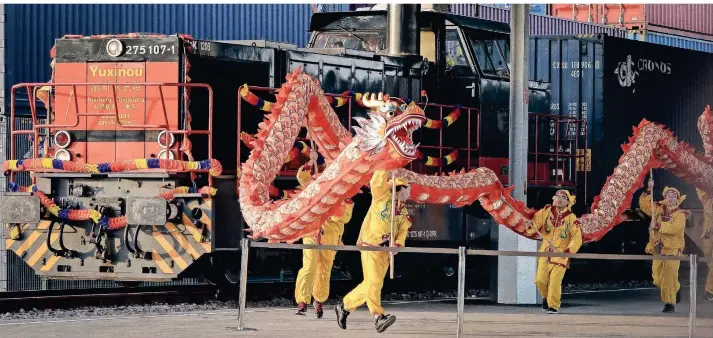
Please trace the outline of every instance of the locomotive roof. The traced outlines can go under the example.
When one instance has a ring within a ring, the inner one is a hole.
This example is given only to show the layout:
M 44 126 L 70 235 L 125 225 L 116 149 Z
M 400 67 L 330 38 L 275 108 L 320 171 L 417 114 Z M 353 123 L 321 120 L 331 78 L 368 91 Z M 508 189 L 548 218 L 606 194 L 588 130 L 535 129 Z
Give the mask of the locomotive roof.
M 381 30 L 386 29 L 386 23 L 387 11 L 379 10 L 373 10 L 371 11 L 335 12 L 314 13 L 311 18 L 309 31 L 328 30 L 337 30 L 341 27 L 352 28 L 356 30 Z M 433 21 L 437 18 L 444 18 L 456 25 L 463 27 L 507 35 L 511 32 L 509 25 L 505 23 L 435 11 L 422 11 L 417 14 L 420 26 L 430 26 Z

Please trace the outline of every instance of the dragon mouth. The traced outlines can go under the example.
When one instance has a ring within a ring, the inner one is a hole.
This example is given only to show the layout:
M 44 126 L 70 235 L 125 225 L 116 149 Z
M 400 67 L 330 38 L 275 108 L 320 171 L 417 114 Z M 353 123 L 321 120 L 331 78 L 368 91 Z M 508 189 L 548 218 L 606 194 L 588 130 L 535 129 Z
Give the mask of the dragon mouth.
M 422 126 L 422 125 L 426 120 L 425 116 L 417 115 L 407 115 L 390 124 L 386 130 L 386 138 L 391 144 L 400 156 L 413 160 L 417 158 L 417 149 L 419 144 L 413 144 L 412 136 L 414 131 Z

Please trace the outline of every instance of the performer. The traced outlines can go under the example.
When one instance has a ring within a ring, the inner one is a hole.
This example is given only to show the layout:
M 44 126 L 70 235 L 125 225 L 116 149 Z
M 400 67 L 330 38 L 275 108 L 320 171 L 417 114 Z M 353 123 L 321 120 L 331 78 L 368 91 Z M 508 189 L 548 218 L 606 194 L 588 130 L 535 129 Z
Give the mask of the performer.
M 699 189 L 696 189 L 700 200 L 703 206 L 704 216 L 704 222 L 702 235 L 702 239 L 704 254 L 707 260 L 708 270 L 705 289 L 706 293 L 706 300 L 713 301 L 713 198 L 703 191 Z
M 655 256 L 681 256 L 683 251 L 685 242 L 684 233 L 686 219 L 688 212 L 679 208 L 686 196 L 682 196 L 676 188 L 666 187 L 663 192 L 664 200 L 652 205 L 650 196 L 653 185 L 653 181 L 650 177 L 647 189 L 639 198 L 639 205 L 641 210 L 653 219 L 649 241 L 646 247 L 646 252 Z M 678 272 L 681 261 L 673 260 L 664 261 L 654 260 L 652 264 L 652 275 L 654 284 L 661 289 L 661 298 L 665 305 L 662 312 L 675 312 L 674 304 L 680 302 L 680 283 L 678 279 Z
M 296 280 L 295 297 L 298 307 L 296 315 L 305 315 L 307 306 L 311 301 L 314 296 L 315 317 L 319 319 L 323 316 L 323 305 L 329 294 L 331 272 L 336 251 L 330 250 L 303 249 L 303 266 L 298 273 Z M 330 216 L 325 222 L 316 236 L 307 236 L 302 239 L 302 244 L 321 245 L 343 245 L 341 240 L 344 230 L 344 226 L 351 218 L 354 204 L 348 199 L 341 202 L 344 209 L 342 216 Z M 299 168 L 297 175 L 298 183 L 305 188 L 312 178 L 308 170 L 303 170 L 304 166 Z
M 535 214 L 532 221 L 528 222 L 527 235 L 538 233 L 544 238 L 539 252 L 554 252 L 577 253 L 582 244 L 582 234 L 576 216 L 572 213 L 571 208 L 575 202 L 575 197 L 566 190 L 558 190 L 553 197 L 553 205 L 547 205 Z M 561 303 L 562 281 L 566 271 L 569 267 L 569 258 L 561 257 L 539 257 L 535 281 L 539 291 L 543 297 L 543 310 L 553 314 L 558 313 Z
M 376 331 L 381 333 L 394 323 L 396 319 L 393 315 L 384 313 L 381 303 L 381 291 L 386 273 L 390 263 L 390 257 L 388 252 L 376 251 L 362 251 L 361 256 L 364 281 L 345 296 L 342 302 L 335 307 L 339 327 L 346 330 L 347 316 L 358 307 L 366 303 L 370 313 L 374 317 Z M 378 170 L 373 175 L 370 182 L 372 197 L 372 202 L 361 228 L 357 245 L 366 246 L 388 246 L 391 233 L 392 191 L 393 180 L 387 180 L 387 172 L 383 170 Z M 410 197 L 410 186 L 404 178 L 395 178 L 397 207 L 394 219 L 394 240 L 395 246 L 400 247 L 404 246 L 408 230 L 412 224 L 404 203 Z

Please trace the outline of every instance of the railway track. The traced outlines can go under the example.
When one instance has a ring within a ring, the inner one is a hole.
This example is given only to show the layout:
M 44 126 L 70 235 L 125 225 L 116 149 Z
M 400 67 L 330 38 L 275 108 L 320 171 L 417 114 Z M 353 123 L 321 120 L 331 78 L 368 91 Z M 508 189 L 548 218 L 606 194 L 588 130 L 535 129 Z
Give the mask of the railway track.
M 142 287 L 132 288 L 71 289 L 38 291 L 5 292 L 0 293 L 0 313 L 24 310 L 67 309 L 95 306 L 120 306 L 156 303 L 174 304 L 179 303 L 199 303 L 214 299 L 218 296 L 218 290 L 215 286 L 207 285 L 182 285 L 180 286 Z

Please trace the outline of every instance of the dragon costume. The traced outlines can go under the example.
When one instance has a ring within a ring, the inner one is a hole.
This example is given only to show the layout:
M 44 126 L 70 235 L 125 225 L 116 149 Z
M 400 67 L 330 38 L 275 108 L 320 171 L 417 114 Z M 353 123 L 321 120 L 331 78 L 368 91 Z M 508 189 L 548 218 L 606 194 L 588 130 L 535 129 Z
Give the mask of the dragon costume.
M 369 118 L 354 118 L 360 126 L 355 126 L 356 136 L 352 135 L 341 123 L 316 79 L 298 70 L 288 76 L 252 143 L 249 160 L 243 164 L 240 182 L 240 199 L 242 211 L 254 238 L 266 238 L 272 242 L 293 242 L 306 234 L 316 232 L 325 218 L 336 213 L 337 201 L 354 196 L 377 169 L 386 169 L 408 181 L 412 188 L 411 199 L 420 203 L 468 205 L 478 200 L 497 222 L 528 238 L 539 238 L 538 234 L 527 234 L 525 221 L 532 219 L 536 211 L 510 196 L 511 187 L 505 188 L 492 170 L 485 168 L 439 176 L 422 175 L 402 168 L 417 157 L 417 146 L 412 143 L 412 132 L 426 121 L 424 110 L 413 104 L 406 104 L 383 95 L 376 97 L 367 93 L 362 96 L 362 105 L 370 108 Z M 713 150 L 710 144 L 713 139 L 713 116 L 707 106 L 697 124 L 705 144 L 706 156 L 697 154 L 687 143 L 677 141 L 672 132 L 661 125 L 645 120 L 633 128 L 634 134 L 622 148 L 624 152 L 613 172 L 594 201 L 589 214 L 582 215 L 578 220 L 584 243 L 598 240 L 622 220 L 621 213 L 631 205 L 633 193 L 640 187 L 649 169 L 663 167 L 702 190 L 713 192 L 713 169 L 709 152 Z M 329 166 L 307 188 L 293 192 L 283 200 L 273 202 L 269 197 L 270 186 L 291 149 L 302 126 L 308 128 L 309 135 Z M 389 105 L 398 105 L 392 116 L 385 115 Z

